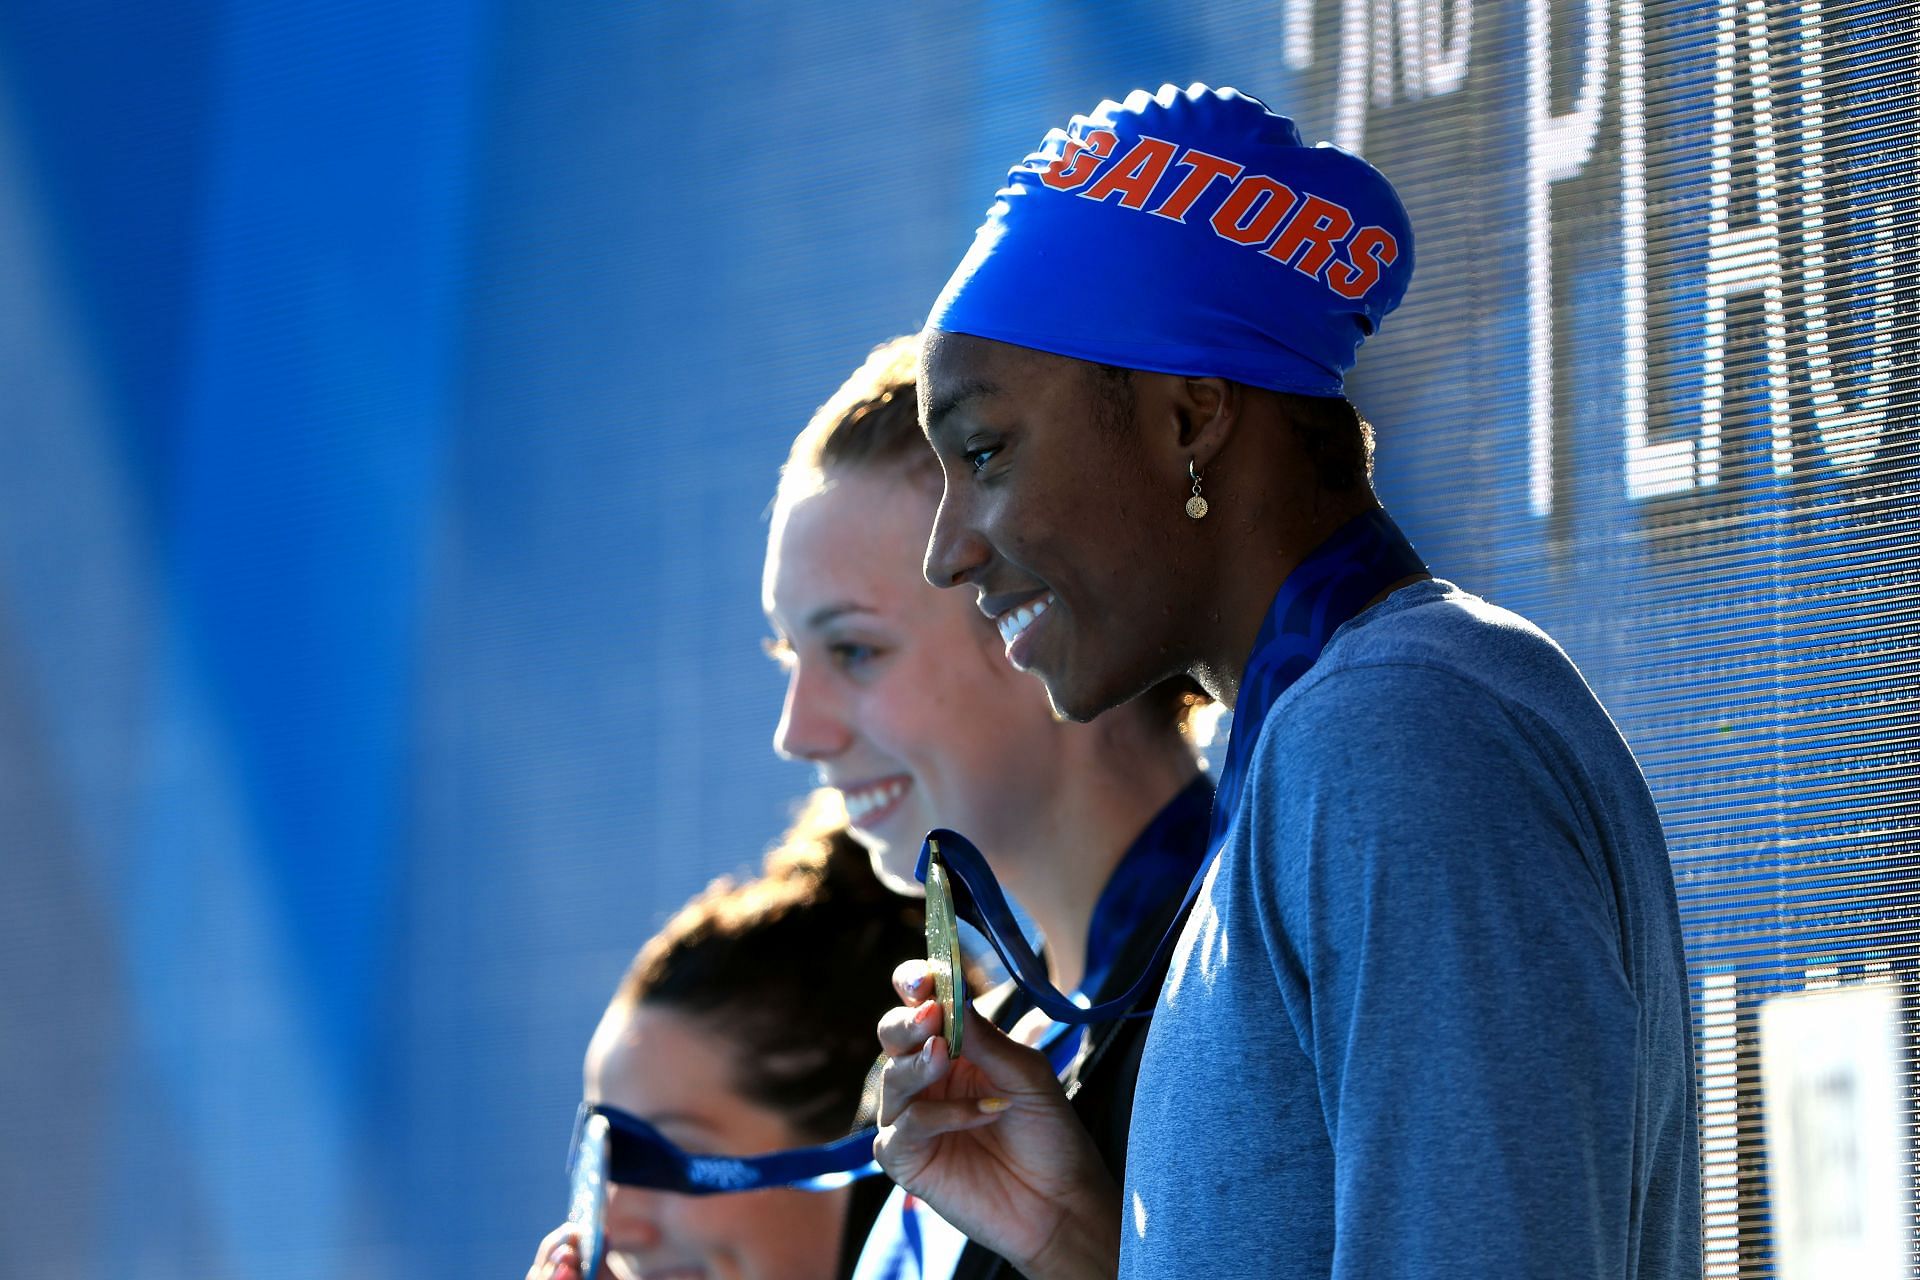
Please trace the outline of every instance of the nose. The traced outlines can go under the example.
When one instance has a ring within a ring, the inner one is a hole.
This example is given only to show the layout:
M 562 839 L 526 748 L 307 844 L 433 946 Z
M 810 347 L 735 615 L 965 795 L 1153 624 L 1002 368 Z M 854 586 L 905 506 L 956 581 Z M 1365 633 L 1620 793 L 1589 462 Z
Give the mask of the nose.
M 664 1199 L 662 1193 L 631 1186 L 614 1185 L 609 1190 L 605 1224 L 609 1247 L 628 1252 L 643 1252 L 657 1248 L 664 1240 L 659 1220 L 659 1211 Z
M 836 698 L 817 662 L 797 658 L 789 669 L 787 689 L 773 744 L 776 752 L 785 758 L 818 761 L 829 759 L 846 750 L 851 741 L 851 734 L 839 710 Z
M 975 579 L 991 559 L 991 550 L 984 538 L 970 525 L 970 513 L 963 502 L 957 499 L 950 482 L 944 488 L 940 504 L 937 509 L 923 563 L 923 574 L 930 584 L 940 589 L 959 586 Z

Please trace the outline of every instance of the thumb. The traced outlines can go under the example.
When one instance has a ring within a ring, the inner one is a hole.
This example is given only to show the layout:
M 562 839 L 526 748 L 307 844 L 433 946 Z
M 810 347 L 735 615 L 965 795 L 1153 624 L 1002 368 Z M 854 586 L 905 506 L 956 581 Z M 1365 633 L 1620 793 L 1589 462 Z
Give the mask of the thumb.
M 969 1005 L 965 1012 L 963 1051 L 965 1060 L 978 1070 L 997 1091 L 1039 1092 L 1058 1092 L 1059 1084 L 1045 1055 L 1012 1039 Z

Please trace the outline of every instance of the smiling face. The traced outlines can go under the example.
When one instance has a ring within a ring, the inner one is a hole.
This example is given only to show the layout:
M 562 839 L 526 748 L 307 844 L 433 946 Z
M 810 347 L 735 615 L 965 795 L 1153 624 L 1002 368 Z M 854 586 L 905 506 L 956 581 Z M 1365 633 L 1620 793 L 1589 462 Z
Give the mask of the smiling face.
M 938 498 L 932 477 L 895 463 L 836 470 L 823 488 L 777 505 L 763 580 L 763 602 L 788 670 L 788 690 L 774 744 L 784 755 L 814 761 L 824 782 L 841 790 L 855 836 L 875 854 L 876 868 L 897 887 L 910 887 L 922 837 L 933 826 L 952 826 L 993 850 L 1011 845 L 1052 794 L 1063 757 L 1060 735 L 1073 730 L 1055 721 L 1041 687 L 1008 665 L 1005 641 L 965 595 L 929 589 L 920 564 Z
M 607 1210 L 608 1270 L 617 1280 L 830 1280 L 836 1271 L 850 1193 L 770 1190 L 711 1196 L 687 1196 L 619 1185 L 611 1189 Z M 779 1114 L 744 1097 L 729 1085 L 736 1049 L 703 1019 L 645 1002 L 610 1007 L 594 1038 L 586 1059 L 584 1089 L 587 1101 L 614 1106 L 647 1120 L 684 1151 L 747 1157 L 813 1143 Z
M 936 586 L 972 586 L 966 597 L 1013 637 L 1008 653 L 1015 663 L 1039 676 L 1060 714 L 1082 721 L 1120 704 L 1196 661 L 1196 626 L 1209 610 L 1203 531 L 1183 511 L 1188 487 L 1178 402 L 1165 393 L 1178 379 L 1135 374 L 1129 387 L 1095 365 L 964 335 L 936 334 L 925 348 L 920 383 L 929 432 L 944 475 L 944 494 L 925 559 L 925 577 Z

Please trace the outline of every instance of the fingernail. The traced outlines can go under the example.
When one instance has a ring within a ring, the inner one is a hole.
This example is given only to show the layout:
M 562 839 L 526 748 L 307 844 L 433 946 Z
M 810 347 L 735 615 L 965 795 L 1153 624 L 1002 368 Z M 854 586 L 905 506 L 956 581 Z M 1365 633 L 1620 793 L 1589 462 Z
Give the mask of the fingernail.
M 923 1042 L 917 1056 L 923 1064 L 931 1063 L 932 1051 L 934 1042 L 931 1037 L 927 1041 Z
M 921 1025 L 930 1022 L 933 1016 L 940 1011 L 940 1005 L 934 1002 L 929 1002 L 918 1007 L 914 1012 L 913 1020 L 916 1025 Z
M 985 1097 L 978 1100 L 977 1104 L 978 1110 L 984 1113 L 998 1113 L 1007 1110 L 1012 1104 L 1011 1099 L 1004 1097 Z

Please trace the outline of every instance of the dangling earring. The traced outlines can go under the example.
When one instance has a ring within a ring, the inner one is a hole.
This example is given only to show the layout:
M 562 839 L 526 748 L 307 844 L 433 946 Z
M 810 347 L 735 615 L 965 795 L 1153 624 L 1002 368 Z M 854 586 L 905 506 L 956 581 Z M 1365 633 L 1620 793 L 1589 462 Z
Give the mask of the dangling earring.
M 1194 463 L 1190 458 L 1189 463 L 1189 472 L 1192 482 L 1192 493 L 1185 505 L 1186 515 L 1195 520 L 1203 519 L 1208 513 L 1210 505 L 1201 494 L 1201 481 Z

